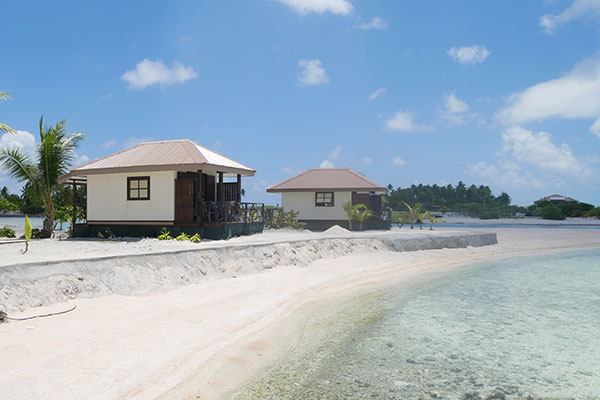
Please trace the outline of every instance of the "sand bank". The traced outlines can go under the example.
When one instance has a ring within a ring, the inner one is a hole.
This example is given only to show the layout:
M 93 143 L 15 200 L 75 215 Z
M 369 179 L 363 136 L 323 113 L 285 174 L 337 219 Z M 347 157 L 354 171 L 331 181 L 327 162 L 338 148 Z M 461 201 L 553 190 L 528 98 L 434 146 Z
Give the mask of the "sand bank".
M 231 278 L 211 280 L 145 296 L 112 295 L 95 298 L 80 298 L 51 306 L 26 310 L 22 315 L 62 310 L 75 304 L 79 307 L 71 313 L 55 317 L 0 325 L 0 349 L 3 361 L 0 365 L 0 398 L 100 398 L 104 399 L 157 398 L 212 398 L 240 383 L 249 373 L 264 363 L 283 336 L 264 337 L 262 333 L 299 309 L 313 308 L 328 299 L 391 283 L 409 279 L 462 263 L 481 260 L 492 257 L 578 247 L 600 247 L 600 230 L 548 230 L 504 229 L 498 232 L 498 245 L 491 246 L 404 252 L 391 251 L 383 248 L 375 252 L 359 253 L 316 259 L 301 267 L 289 265 Z
M 488 245 L 497 243 L 495 234 L 445 231 L 418 231 L 400 230 L 354 234 L 339 228 L 322 234 L 307 232 L 283 232 L 252 236 L 229 241 L 215 241 L 198 244 L 150 239 L 131 241 L 70 240 L 64 241 L 48 240 L 32 243 L 30 253 L 19 254 L 20 244 L 3 244 L 0 251 L 0 308 L 10 312 L 31 307 L 46 305 L 82 297 L 96 297 L 114 294 L 123 295 L 138 295 L 216 279 L 230 278 L 275 268 L 282 265 L 306 266 L 318 259 L 332 259 L 347 255 L 391 251 L 406 251 Z

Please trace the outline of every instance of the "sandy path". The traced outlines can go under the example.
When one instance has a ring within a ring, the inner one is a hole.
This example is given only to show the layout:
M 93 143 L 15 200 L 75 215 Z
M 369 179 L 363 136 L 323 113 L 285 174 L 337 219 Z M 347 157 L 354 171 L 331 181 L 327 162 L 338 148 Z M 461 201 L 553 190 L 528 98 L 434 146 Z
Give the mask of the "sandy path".
M 274 354 L 282 338 L 266 338 L 259 335 L 295 310 L 318 304 L 327 299 L 403 280 L 458 264 L 499 256 L 549 251 L 553 249 L 588 247 L 600 248 L 600 230 L 538 229 L 498 229 L 499 245 L 476 248 L 433 250 L 405 253 L 385 252 L 319 260 L 306 267 L 288 266 L 235 278 L 204 282 L 161 293 L 141 297 L 131 296 L 109 296 L 91 299 L 79 299 L 49 307 L 26 310 L 23 316 L 61 310 L 75 304 L 79 307 L 69 314 L 48 318 L 0 325 L 0 398 L 15 399 L 112 399 L 179 398 L 212 398 L 240 382 Z

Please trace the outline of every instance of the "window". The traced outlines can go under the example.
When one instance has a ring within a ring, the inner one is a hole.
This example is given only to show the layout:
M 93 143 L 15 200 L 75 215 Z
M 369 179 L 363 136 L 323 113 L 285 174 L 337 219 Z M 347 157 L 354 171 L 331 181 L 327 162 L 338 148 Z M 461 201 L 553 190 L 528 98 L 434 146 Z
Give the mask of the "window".
M 332 192 L 316 192 L 315 201 L 315 206 L 320 207 L 333 207 L 334 205 L 334 193 Z
M 127 177 L 127 200 L 150 200 L 150 177 Z

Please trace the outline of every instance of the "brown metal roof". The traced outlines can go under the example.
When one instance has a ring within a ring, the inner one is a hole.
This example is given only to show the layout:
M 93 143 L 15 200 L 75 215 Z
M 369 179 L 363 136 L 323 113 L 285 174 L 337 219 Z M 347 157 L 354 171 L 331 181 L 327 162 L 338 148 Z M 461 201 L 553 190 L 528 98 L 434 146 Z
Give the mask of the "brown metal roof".
M 132 147 L 92 161 L 72 169 L 69 175 L 76 176 L 125 172 L 136 172 L 173 170 L 180 171 L 202 169 L 207 166 L 213 167 L 220 172 L 250 176 L 255 175 L 255 170 L 186 139 L 178 140 L 150 142 L 142 143 Z
M 353 171 L 348 168 L 320 168 L 318 169 L 311 169 L 277 184 L 267 188 L 267 192 L 271 193 L 305 191 L 326 190 L 343 191 L 387 191 L 386 188 Z

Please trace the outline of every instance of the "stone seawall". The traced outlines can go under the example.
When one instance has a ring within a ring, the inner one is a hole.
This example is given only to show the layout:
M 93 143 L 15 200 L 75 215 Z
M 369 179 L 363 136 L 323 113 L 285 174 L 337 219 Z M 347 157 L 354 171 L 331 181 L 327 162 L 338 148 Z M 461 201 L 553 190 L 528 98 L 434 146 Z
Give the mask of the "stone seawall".
M 476 247 L 497 244 L 496 233 L 451 233 L 442 235 L 428 236 L 415 234 L 407 235 L 386 234 L 381 236 L 347 237 L 334 237 L 263 244 L 239 245 L 155 253 L 101 257 L 62 261 L 52 261 L 4 266 L 0 270 L 0 309 L 9 312 L 31 307 L 47 305 L 78 297 L 96 297 L 114 294 L 121 295 L 142 295 L 153 291 L 168 289 L 215 279 L 230 278 L 286 265 L 305 267 L 315 260 L 339 258 L 346 255 L 385 251 L 411 251 L 435 249 Z

